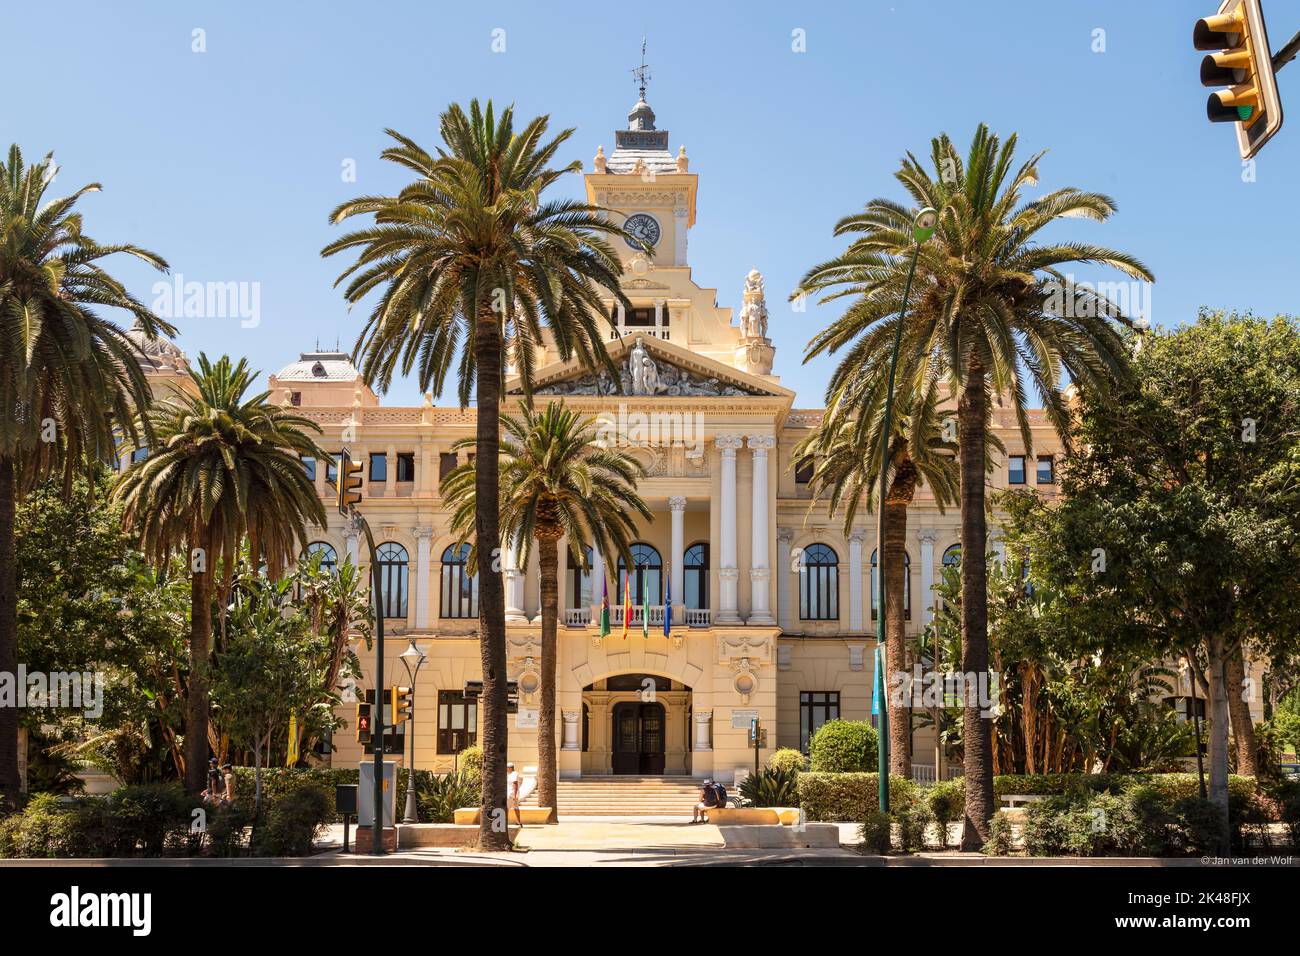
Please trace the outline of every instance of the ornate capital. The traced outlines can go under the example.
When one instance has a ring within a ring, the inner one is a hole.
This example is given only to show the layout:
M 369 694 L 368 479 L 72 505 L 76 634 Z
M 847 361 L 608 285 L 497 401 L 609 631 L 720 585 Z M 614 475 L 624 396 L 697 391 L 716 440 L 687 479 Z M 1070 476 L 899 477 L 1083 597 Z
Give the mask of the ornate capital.
M 679 495 L 669 497 L 668 502 L 670 510 L 674 512 L 684 512 L 687 502 L 687 497 Z
M 420 525 L 412 528 L 412 534 L 417 541 L 432 539 L 434 535 L 434 530 L 432 526 L 428 525 Z
M 937 530 L 930 528 L 921 528 L 916 531 L 916 538 L 922 543 L 935 544 L 937 540 Z
M 767 451 L 771 450 L 775 447 L 776 441 L 773 436 L 752 435 L 748 437 L 748 446 L 754 452 L 755 456 L 765 455 Z
M 739 572 L 738 568 L 732 567 L 725 567 L 718 570 L 720 580 L 727 581 L 736 581 L 739 577 Z
M 572 710 L 564 710 L 562 713 L 563 722 L 567 724 L 573 724 L 577 723 L 580 717 L 580 712 Z
M 718 436 L 715 440 L 715 444 L 725 457 L 734 457 L 737 450 L 742 447 L 742 440 L 741 436 L 733 435 Z
M 855 529 L 850 533 L 849 538 L 850 542 L 855 542 L 860 544 L 866 541 L 867 537 L 867 532 L 862 529 Z
M 712 711 L 697 711 L 694 715 L 695 722 L 700 725 L 707 725 L 711 723 L 713 718 Z
M 752 581 L 762 581 L 770 579 L 770 569 L 766 568 L 752 568 L 749 573 Z

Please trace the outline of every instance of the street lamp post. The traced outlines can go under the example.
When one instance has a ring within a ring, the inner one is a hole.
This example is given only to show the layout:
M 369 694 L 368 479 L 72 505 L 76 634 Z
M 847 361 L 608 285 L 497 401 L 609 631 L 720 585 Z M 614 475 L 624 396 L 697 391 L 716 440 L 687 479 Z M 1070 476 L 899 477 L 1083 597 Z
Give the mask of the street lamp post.
M 933 235 L 939 215 L 933 208 L 925 207 L 918 212 L 913 221 L 914 244 L 894 337 L 881 430 L 879 495 L 877 501 L 878 529 L 877 556 L 877 646 L 875 658 L 876 698 L 879 703 L 878 786 L 879 808 L 882 813 L 889 812 L 889 718 L 888 683 L 885 676 L 889 665 L 885 648 L 886 589 L 885 502 L 887 493 L 894 385 L 908 301 L 921 245 Z
M 411 737 L 410 754 L 408 765 L 408 782 L 403 824 L 418 824 L 418 804 L 415 783 L 415 719 L 416 683 L 419 670 L 428 657 L 412 638 L 408 647 L 399 657 L 405 666 L 410 681 L 411 713 L 408 722 L 408 729 Z

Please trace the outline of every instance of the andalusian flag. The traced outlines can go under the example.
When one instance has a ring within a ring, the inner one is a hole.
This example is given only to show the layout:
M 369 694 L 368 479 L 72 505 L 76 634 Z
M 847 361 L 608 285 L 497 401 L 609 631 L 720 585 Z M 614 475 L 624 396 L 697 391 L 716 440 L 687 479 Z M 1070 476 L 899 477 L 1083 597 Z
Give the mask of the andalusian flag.
M 630 573 L 625 578 L 625 588 L 624 603 L 623 626 L 622 636 L 625 640 L 629 635 L 629 630 L 632 608 L 630 598 Z
M 663 625 L 663 633 L 665 637 L 669 637 L 670 633 L 672 618 L 671 577 L 671 569 L 669 565 L 667 578 L 665 580 L 665 599 Z
M 602 602 L 600 612 L 599 624 L 601 637 L 607 636 L 610 632 L 610 610 L 608 600 L 608 595 L 607 580 L 602 575 Z

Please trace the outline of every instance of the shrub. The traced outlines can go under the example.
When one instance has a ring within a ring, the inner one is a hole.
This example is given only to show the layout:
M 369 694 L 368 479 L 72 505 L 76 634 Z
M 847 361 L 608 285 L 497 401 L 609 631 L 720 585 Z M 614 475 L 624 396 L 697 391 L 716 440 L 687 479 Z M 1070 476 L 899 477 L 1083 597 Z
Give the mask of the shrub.
M 799 774 L 797 781 L 799 804 L 810 821 L 856 822 L 865 820 L 870 812 L 878 809 L 878 775 L 874 773 L 824 773 L 809 771 Z M 913 781 L 896 776 L 890 776 L 890 806 L 895 811 L 911 808 L 918 799 L 918 788 Z
M 810 740 L 811 771 L 825 773 L 868 773 L 877 770 L 878 748 L 878 738 L 876 730 L 868 723 L 835 719 L 827 722 L 820 727 Z
M 859 834 L 865 851 L 875 854 L 884 854 L 889 852 L 891 848 L 891 820 L 889 815 L 878 810 L 868 812 L 859 827 Z
M 1198 796 L 1173 797 L 1158 785 L 1148 784 L 1117 794 L 1076 794 L 1056 796 L 1028 806 L 1021 838 L 1027 853 L 1036 856 L 1072 855 L 1079 856 L 1146 855 L 1162 856 L 1201 855 L 1217 850 L 1223 837 L 1219 812 L 1213 803 Z
M 452 823 L 455 809 L 466 807 L 478 807 L 481 795 L 481 783 L 477 775 L 462 771 L 456 774 L 431 775 L 425 780 L 417 772 L 417 793 L 418 811 L 421 822 L 438 823 Z
M 926 844 L 926 831 L 933 819 L 929 808 L 924 801 L 917 801 L 914 805 L 897 811 L 893 816 L 898 828 L 898 849 L 905 853 L 912 853 L 924 849 Z
M 739 790 L 742 805 L 753 807 L 794 807 L 799 805 L 796 773 L 786 769 L 769 766 L 758 773 L 748 775 L 741 784 Z
M 209 812 L 207 829 L 208 851 L 211 855 L 218 857 L 231 857 L 241 855 L 244 849 L 245 832 L 252 822 L 251 818 L 238 803 L 216 807 Z
M 167 849 L 173 852 L 196 852 L 200 835 L 190 833 L 195 809 L 203 806 L 201 799 L 187 794 L 179 783 L 173 783 L 142 784 L 123 787 L 108 797 L 104 816 L 108 823 L 107 840 L 109 855 L 132 855 L 137 852 L 149 857 L 161 857 Z
M 1300 852 L 1300 781 L 1288 780 L 1273 785 L 1270 791 L 1270 796 L 1277 805 L 1279 818 L 1286 828 L 1292 849 Z
M 780 748 L 773 754 L 768 763 L 769 768 L 785 770 L 794 775 L 807 769 L 807 760 L 799 750 L 792 748 Z
M 940 848 L 948 849 L 948 831 L 949 825 L 962 819 L 964 812 L 964 784 L 959 780 L 937 782 L 924 791 L 924 800 L 938 828 Z
M 264 811 L 281 798 L 302 788 L 311 787 L 324 791 L 328 795 L 331 822 L 336 816 L 334 789 L 336 785 L 359 784 L 359 770 L 355 768 L 263 768 L 262 775 L 263 807 Z M 250 819 L 253 815 L 255 790 L 254 768 L 238 767 L 233 770 L 235 777 L 235 801 Z M 399 795 L 404 793 L 405 770 L 399 768 Z
M 1012 827 L 1009 816 L 1004 811 L 999 811 L 994 814 L 989 826 L 989 837 L 983 848 L 984 854 L 992 856 L 1009 856 L 1013 849 L 1012 832 Z
M 475 745 L 461 751 L 457 761 L 457 768 L 458 772 L 466 773 L 475 778 L 481 779 L 483 756 L 482 747 Z
M 310 855 L 314 841 L 320 830 L 334 818 L 333 794 L 312 785 L 295 790 L 281 797 L 271 804 L 266 816 L 266 823 L 255 832 L 254 849 L 259 856 L 289 857 Z

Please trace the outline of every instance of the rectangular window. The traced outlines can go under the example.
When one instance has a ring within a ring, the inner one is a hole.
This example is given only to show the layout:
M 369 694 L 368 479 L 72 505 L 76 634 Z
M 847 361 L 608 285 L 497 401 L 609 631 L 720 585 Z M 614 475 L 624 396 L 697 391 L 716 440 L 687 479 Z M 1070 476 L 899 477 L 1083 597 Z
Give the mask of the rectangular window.
M 329 483 L 336 483 L 337 477 L 338 463 L 341 457 L 341 452 L 331 453 L 330 459 L 326 467 L 326 481 Z
M 369 457 L 369 480 L 372 482 L 387 482 L 387 458 L 386 454 L 380 453 L 371 453 Z
M 298 391 L 291 392 L 291 405 L 294 407 L 301 407 L 302 394 Z
M 414 453 L 400 453 L 397 455 L 396 468 L 397 474 L 395 479 L 399 482 L 413 482 L 415 479 L 415 458 Z
M 796 464 L 795 473 L 795 480 L 796 484 L 807 484 L 811 482 L 814 474 L 814 460 L 810 457 L 803 459 Z
M 1025 457 L 1022 455 L 1008 457 L 1008 483 L 1014 485 L 1022 485 L 1026 483 L 1025 464 Z
M 454 452 L 449 453 L 441 453 L 439 461 L 439 480 L 442 481 L 458 465 L 458 455 Z
M 309 480 L 314 482 L 316 478 L 316 460 L 312 457 L 305 457 L 301 459 L 304 471 Z
M 838 719 L 840 715 L 840 692 L 809 692 L 805 691 L 800 693 L 800 748 L 803 753 L 808 753 L 810 738 L 823 724 L 830 720 Z
M 1042 485 L 1055 483 L 1054 467 L 1054 456 L 1040 456 L 1037 461 L 1037 484 Z
M 614 323 L 627 327 L 653 327 L 657 325 L 656 318 L 656 311 L 654 307 L 635 307 L 629 310 L 624 310 L 620 322 L 619 307 L 616 303 L 614 307 Z M 665 317 L 667 312 L 666 306 L 664 311 Z
M 475 699 L 468 699 L 459 691 L 439 690 L 438 695 L 438 724 L 437 753 L 442 754 L 456 754 L 476 744 L 477 736 L 477 703 Z

